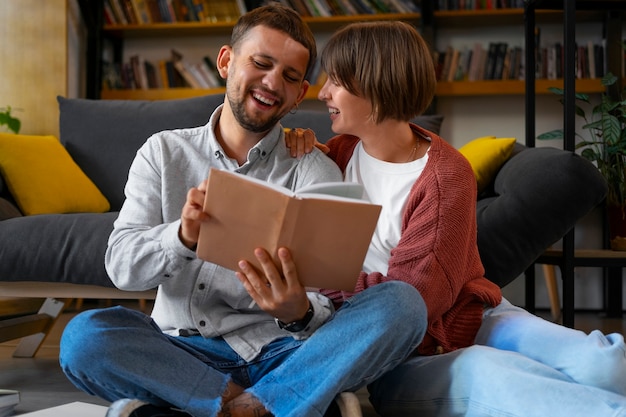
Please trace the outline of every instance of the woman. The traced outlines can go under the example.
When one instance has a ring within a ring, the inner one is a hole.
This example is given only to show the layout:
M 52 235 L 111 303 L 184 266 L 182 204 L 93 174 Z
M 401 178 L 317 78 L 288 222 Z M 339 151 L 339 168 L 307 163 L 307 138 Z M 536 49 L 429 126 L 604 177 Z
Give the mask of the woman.
M 318 94 L 328 107 L 333 131 L 339 135 L 328 142 L 329 155 L 344 172 L 344 180 L 363 183 L 368 199 L 384 207 L 355 292 L 389 280 L 402 280 L 412 285 L 421 293 L 428 310 L 427 334 L 413 356 L 368 387 L 373 405 L 382 416 L 579 416 L 626 416 L 626 348 L 622 335 L 593 332 L 589 335 L 545 321 L 502 299 L 500 289 L 484 277 L 476 242 L 476 184 L 471 168 L 463 156 L 435 134 L 410 123 L 411 118 L 422 113 L 433 98 L 436 80 L 428 46 L 412 26 L 400 22 L 354 23 L 335 33 L 322 52 L 321 63 L 329 78 Z M 353 294 L 325 290 L 325 294 L 339 305 Z M 281 267 L 285 274 L 295 274 L 295 267 L 285 251 Z M 244 263 L 239 279 L 260 279 L 254 270 Z M 277 274 L 275 266 L 267 261 L 263 264 L 264 274 Z M 303 136 L 311 134 L 293 133 L 291 138 L 302 147 Z

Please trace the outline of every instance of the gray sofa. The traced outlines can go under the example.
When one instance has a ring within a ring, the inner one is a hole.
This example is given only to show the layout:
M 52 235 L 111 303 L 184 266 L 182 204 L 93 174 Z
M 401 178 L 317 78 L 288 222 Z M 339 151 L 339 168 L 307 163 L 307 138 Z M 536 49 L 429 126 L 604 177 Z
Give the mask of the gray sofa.
M 104 269 L 103 260 L 108 236 L 124 198 L 123 191 L 128 169 L 136 151 L 150 134 L 161 130 L 205 124 L 213 109 L 224 100 L 222 94 L 187 99 L 149 102 L 137 101 L 105 101 L 58 98 L 60 111 L 60 139 L 74 160 L 108 199 L 112 208 L 106 213 L 83 213 L 22 216 L 0 176 L 0 294 L 5 296 L 42 297 L 47 299 L 38 315 L 0 321 L 0 342 L 24 336 L 15 356 L 33 356 L 47 330 L 65 304 L 63 300 L 75 298 L 153 298 L 154 292 L 127 293 L 114 288 Z M 590 163 L 572 153 L 552 148 L 527 148 L 517 144 L 512 155 L 499 171 L 493 182 L 477 199 L 478 243 L 487 278 L 501 286 L 506 285 L 525 271 L 546 248 L 561 238 L 577 221 L 601 201 L 607 192 L 604 180 Z M 283 123 L 286 127 L 312 127 L 322 141 L 332 136 L 328 113 L 314 111 L 299 111 L 284 118 Z M 443 118 L 435 115 L 418 117 L 415 122 L 432 131 L 438 132 Z
M 160 130 L 205 124 L 213 109 L 224 100 L 222 94 L 186 99 L 148 102 L 140 101 L 68 99 L 59 97 L 61 141 L 75 161 L 109 200 L 111 208 L 109 213 L 84 213 L 25 216 L 0 220 L 0 282 L 51 282 L 112 287 L 102 262 L 107 238 L 123 200 L 123 191 L 128 169 L 136 151 L 149 135 Z M 487 278 L 503 287 L 521 274 L 549 246 L 558 240 L 583 216 L 602 200 L 606 192 L 606 186 L 602 178 L 591 164 L 574 154 L 553 148 L 527 148 L 517 144 L 511 157 L 501 168 L 492 184 L 477 198 L 478 243 Z M 284 117 L 283 124 L 288 127 L 304 126 L 313 128 L 322 142 L 333 135 L 327 112 L 301 111 Z M 10 205 L 12 199 L 0 176 L 0 201 L 3 205 L 0 214 L 9 217 L 20 214 L 16 206 Z M 443 119 L 436 115 L 418 117 L 415 122 L 437 133 Z M 39 247 L 46 247 L 54 250 L 33 251 Z

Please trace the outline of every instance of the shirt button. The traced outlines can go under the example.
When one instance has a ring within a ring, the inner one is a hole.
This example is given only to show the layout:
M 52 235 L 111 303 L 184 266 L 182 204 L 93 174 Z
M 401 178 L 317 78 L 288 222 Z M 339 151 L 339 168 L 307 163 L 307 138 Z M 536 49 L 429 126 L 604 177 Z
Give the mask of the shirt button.
M 199 323 L 200 326 L 203 327 L 207 324 L 206 323 L 204 320 L 201 320 Z
M 204 290 L 206 287 L 204 283 L 202 283 L 198 285 L 199 290 Z
M 172 276 L 169 274 L 164 274 L 164 277 L 169 278 Z

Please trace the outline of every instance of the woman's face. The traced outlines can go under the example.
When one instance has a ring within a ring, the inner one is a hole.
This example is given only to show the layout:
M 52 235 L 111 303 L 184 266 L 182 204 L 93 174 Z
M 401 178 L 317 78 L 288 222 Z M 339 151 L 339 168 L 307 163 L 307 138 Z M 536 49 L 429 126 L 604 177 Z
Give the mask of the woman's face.
M 364 132 L 374 125 L 372 117 L 372 107 L 370 101 L 362 97 L 350 93 L 347 89 L 328 78 L 320 90 L 317 98 L 325 102 L 328 108 L 332 124 L 331 129 L 337 134 L 347 134 L 362 137 Z

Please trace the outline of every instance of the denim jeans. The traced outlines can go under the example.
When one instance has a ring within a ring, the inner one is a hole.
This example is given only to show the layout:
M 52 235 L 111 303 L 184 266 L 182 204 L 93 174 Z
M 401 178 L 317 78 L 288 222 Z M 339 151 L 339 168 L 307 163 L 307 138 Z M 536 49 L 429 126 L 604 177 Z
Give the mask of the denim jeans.
M 110 401 L 122 398 L 134 398 L 159 405 L 167 405 L 182 409 L 196 417 L 216 416 L 221 407 L 221 397 L 229 380 L 243 386 L 260 400 L 268 410 L 278 417 L 289 416 L 299 417 L 322 416 L 338 393 L 357 389 L 371 382 L 403 361 L 420 343 L 426 328 L 426 309 L 419 292 L 399 280 L 373 286 L 351 298 L 321 327 L 307 340 L 299 342 L 288 336 L 267 345 L 259 356 L 250 362 L 243 361 L 221 338 L 205 339 L 199 336 L 175 337 L 163 334 L 150 317 L 140 312 L 120 307 L 87 311 L 76 316 L 67 326 L 62 336 L 60 359 L 62 369 L 71 381 L 82 390 Z
M 588 334 L 543 320 L 504 300 L 497 308 L 486 310 L 474 346 L 438 356 L 411 358 L 369 386 L 372 403 L 382 416 L 452 417 L 456 416 L 479 417 L 609 417 L 626 416 L 626 350 L 623 337 L 618 334 L 604 335 L 597 331 Z

